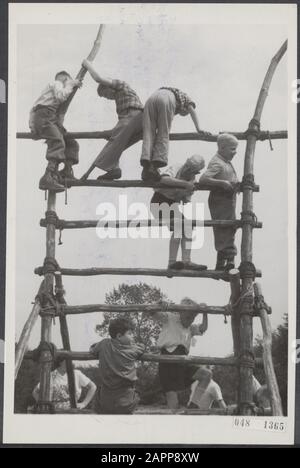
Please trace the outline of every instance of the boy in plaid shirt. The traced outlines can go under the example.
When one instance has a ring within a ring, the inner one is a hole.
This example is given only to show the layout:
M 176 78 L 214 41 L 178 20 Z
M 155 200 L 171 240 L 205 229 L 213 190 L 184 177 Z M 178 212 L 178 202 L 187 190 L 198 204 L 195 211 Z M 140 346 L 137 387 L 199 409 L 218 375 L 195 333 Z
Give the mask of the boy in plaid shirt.
M 99 83 L 97 91 L 99 96 L 107 99 L 114 100 L 116 104 L 116 110 L 118 117 L 118 122 L 112 131 L 111 137 L 87 172 L 82 177 L 83 180 L 88 178 L 89 175 L 95 167 L 107 172 L 103 175 L 99 176 L 98 180 L 104 179 L 109 180 L 117 179 L 121 178 L 121 170 L 119 166 L 119 160 L 124 150 L 136 142 L 141 138 L 142 128 L 142 116 L 143 106 L 137 94 L 128 84 L 123 81 L 101 77 L 89 61 L 84 60 L 82 64 L 89 72 L 95 81 Z
M 188 95 L 176 88 L 166 87 L 162 87 L 149 97 L 145 105 L 143 117 L 143 142 L 141 160 L 141 164 L 143 167 L 142 176 L 142 180 L 152 182 L 158 182 L 160 179 L 160 174 L 158 168 L 168 165 L 169 133 L 174 115 L 178 114 L 183 116 L 190 115 L 198 133 L 207 135 L 209 134 L 201 130 L 195 110 L 196 104 L 190 99 Z

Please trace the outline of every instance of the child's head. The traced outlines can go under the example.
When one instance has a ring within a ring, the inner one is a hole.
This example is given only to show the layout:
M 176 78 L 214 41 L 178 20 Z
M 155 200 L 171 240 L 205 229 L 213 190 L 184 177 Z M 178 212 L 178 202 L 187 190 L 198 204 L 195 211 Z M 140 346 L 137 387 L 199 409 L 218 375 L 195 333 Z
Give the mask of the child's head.
M 193 155 L 187 159 L 182 169 L 181 174 L 185 179 L 189 180 L 196 176 L 203 169 L 205 165 L 205 161 L 203 157 L 201 155 L 195 154 Z
M 100 83 L 97 89 L 97 92 L 100 97 L 103 97 L 107 99 L 113 100 L 115 99 L 116 91 L 116 90 L 109 86 L 108 86 L 101 84 Z
M 62 82 L 64 84 L 66 81 L 71 79 L 71 78 L 70 74 L 65 71 L 62 71 L 58 72 L 55 76 L 55 80 L 58 81 Z
M 184 328 L 188 328 L 193 322 L 198 312 L 188 311 L 183 311 L 180 311 L 180 319 L 181 323 Z M 192 300 L 186 297 L 180 301 L 182 305 L 193 306 L 197 306 L 197 303 Z
M 108 330 L 111 337 L 111 338 L 116 339 L 121 343 L 124 344 L 131 344 L 133 340 L 133 336 L 134 326 L 133 322 L 129 319 L 125 318 L 118 318 L 113 320 L 112 320 L 109 325 L 109 329 Z
M 202 388 L 206 388 L 208 386 L 212 379 L 212 371 L 206 367 L 200 366 L 194 374 L 193 376 L 193 380 L 197 380 Z
M 218 149 L 218 153 L 222 156 L 228 161 L 232 160 L 236 153 L 237 145 L 238 147 L 238 142 L 237 138 L 233 135 L 225 133 L 218 135 L 217 141 Z

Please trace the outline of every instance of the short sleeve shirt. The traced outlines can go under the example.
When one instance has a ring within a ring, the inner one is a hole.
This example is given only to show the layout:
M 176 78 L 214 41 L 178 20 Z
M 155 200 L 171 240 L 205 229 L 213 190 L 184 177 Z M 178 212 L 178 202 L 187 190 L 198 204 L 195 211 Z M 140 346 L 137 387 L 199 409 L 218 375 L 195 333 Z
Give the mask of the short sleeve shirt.
M 196 105 L 187 94 L 176 88 L 170 87 L 163 87 L 159 89 L 166 89 L 172 91 L 175 96 L 176 100 L 176 105 L 175 114 L 178 114 L 182 116 L 185 116 L 189 114 L 189 108 L 190 104 L 193 108 L 196 108 Z
M 160 334 L 156 345 L 160 348 L 165 348 L 170 352 L 174 351 L 177 346 L 182 345 L 186 348 L 187 352 L 189 352 L 191 341 L 192 336 L 200 334 L 198 325 L 194 324 L 187 328 L 183 327 L 180 318 L 180 314 L 176 312 L 161 312 L 156 315 L 157 319 L 162 322 L 162 326 Z
M 225 160 L 222 156 L 217 153 L 210 161 L 204 174 L 204 176 L 215 179 L 219 180 L 223 180 L 235 183 L 239 182 L 238 180 L 235 169 L 230 161 Z
M 191 387 L 191 394 L 190 398 L 189 403 L 193 402 L 195 404 L 200 408 L 198 409 L 206 410 L 210 409 L 214 401 L 219 401 L 223 399 L 222 393 L 220 387 L 215 381 L 211 380 L 206 388 L 201 387 L 199 382 L 197 381 L 194 382 Z

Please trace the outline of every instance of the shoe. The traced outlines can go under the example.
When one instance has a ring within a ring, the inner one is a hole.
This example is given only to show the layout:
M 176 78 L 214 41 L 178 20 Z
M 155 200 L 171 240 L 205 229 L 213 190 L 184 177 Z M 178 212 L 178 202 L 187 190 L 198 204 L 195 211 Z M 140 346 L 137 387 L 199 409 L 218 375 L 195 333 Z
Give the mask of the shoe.
M 208 270 L 206 265 L 197 264 L 192 262 L 183 262 L 183 268 L 187 270 L 200 271 Z
M 184 268 L 184 262 L 180 261 L 174 261 L 176 262 L 169 263 L 168 268 L 169 269 L 179 270 Z
M 161 176 L 157 168 L 156 168 L 152 166 L 148 167 L 144 167 L 142 171 L 141 177 L 144 182 L 153 183 L 159 182 L 161 178 Z
M 228 261 L 225 266 L 224 271 L 228 272 L 233 269 L 235 268 L 235 264 L 231 261 Z
M 42 190 L 47 190 L 55 192 L 62 192 L 65 190 L 64 186 L 59 183 L 58 181 L 58 177 L 57 172 L 54 171 L 49 169 L 46 169 L 44 176 L 40 179 L 39 184 L 39 188 Z
M 74 175 L 73 168 L 68 166 L 65 166 L 62 170 L 58 171 L 58 179 L 59 183 L 63 184 L 65 183 L 65 179 L 69 179 L 76 180 L 76 179 Z
M 119 168 L 115 168 L 98 177 L 97 176 L 97 180 L 113 180 L 120 179 L 122 175 L 121 169 Z

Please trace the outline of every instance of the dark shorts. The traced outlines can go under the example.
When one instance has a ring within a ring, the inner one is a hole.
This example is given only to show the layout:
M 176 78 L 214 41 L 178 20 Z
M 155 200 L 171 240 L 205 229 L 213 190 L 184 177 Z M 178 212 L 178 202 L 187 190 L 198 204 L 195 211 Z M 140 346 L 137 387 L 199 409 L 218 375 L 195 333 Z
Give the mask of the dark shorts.
M 116 389 L 111 389 L 106 387 L 102 385 L 98 390 L 96 398 L 95 407 L 96 412 L 100 414 L 132 414 L 136 408 L 140 400 L 134 385 L 129 385 Z
M 194 365 L 180 364 L 163 363 L 159 363 L 159 367 L 158 369 L 160 382 L 164 392 L 175 391 L 180 391 L 184 390 L 190 386 L 193 382 L 192 377 L 197 369 L 198 367 Z M 169 352 L 163 348 L 161 350 L 161 355 L 187 355 L 188 352 L 184 346 L 180 345 L 172 352 Z
M 162 194 L 158 192 L 155 192 L 151 200 L 151 205 L 153 204 L 160 205 L 164 203 L 168 205 L 168 206 L 172 206 L 174 204 L 179 204 L 179 202 L 177 202 L 166 197 Z M 170 222 L 169 229 L 172 233 L 174 230 L 174 212 L 172 209 L 170 212 Z M 185 220 L 185 218 L 180 212 L 180 219 L 178 216 L 177 220 Z M 162 219 L 162 211 L 157 212 L 159 213 L 158 219 L 161 221 Z M 154 215 L 154 211 L 152 208 L 151 211 Z

